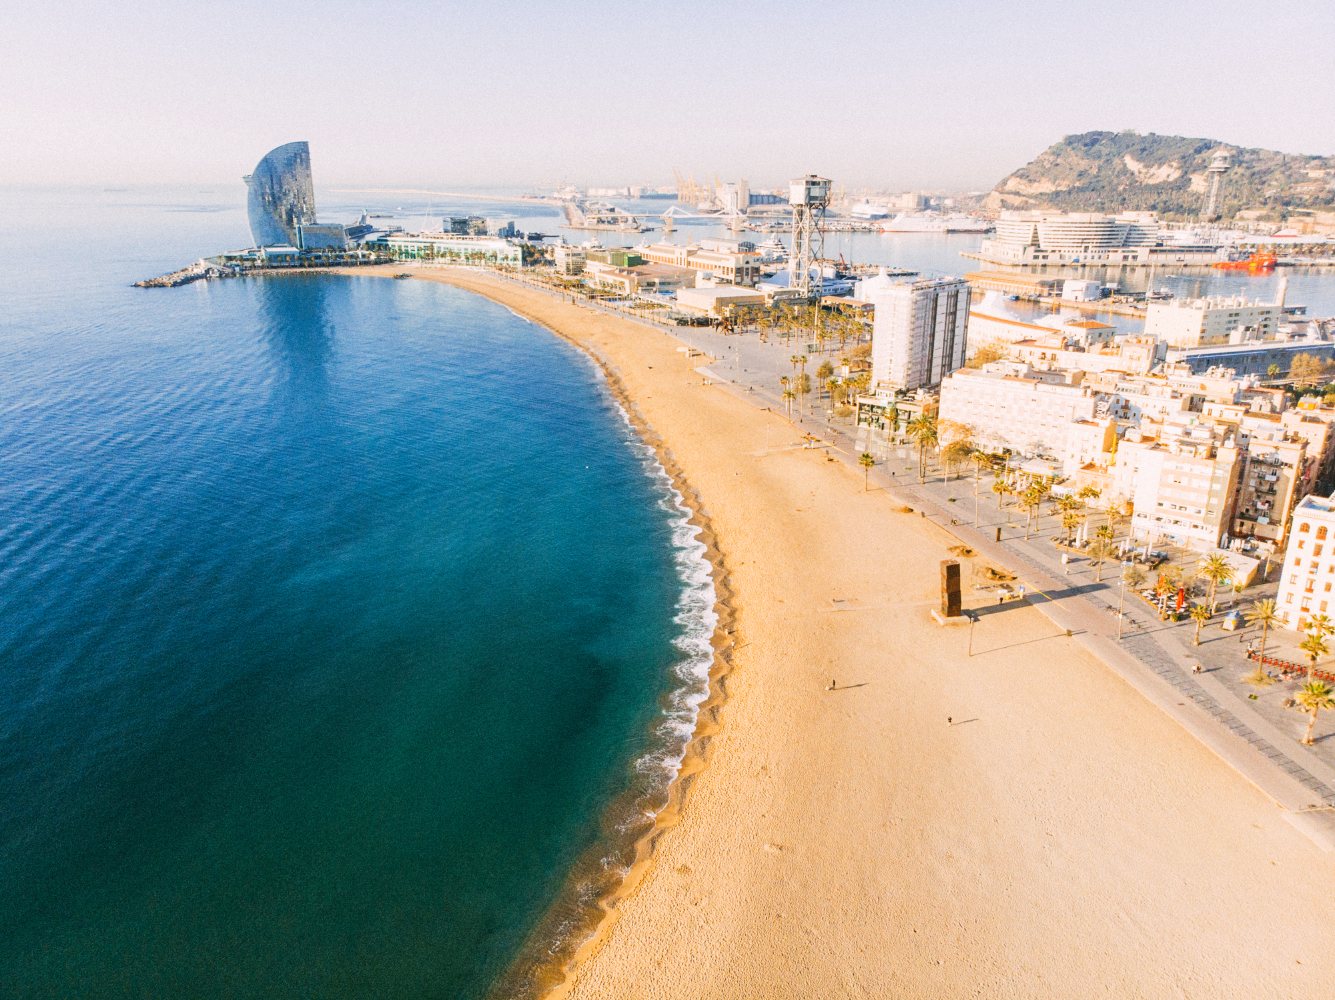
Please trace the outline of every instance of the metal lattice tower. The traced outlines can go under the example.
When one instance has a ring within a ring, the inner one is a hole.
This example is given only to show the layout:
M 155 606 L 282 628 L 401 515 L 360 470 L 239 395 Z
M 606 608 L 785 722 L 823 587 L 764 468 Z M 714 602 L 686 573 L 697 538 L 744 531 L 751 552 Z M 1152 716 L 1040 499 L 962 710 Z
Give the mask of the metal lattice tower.
M 1228 153 L 1221 150 L 1215 153 L 1207 170 L 1207 179 L 1208 189 L 1203 214 L 1203 221 L 1210 222 L 1218 218 L 1219 197 L 1224 176 L 1229 170 L 1231 166 L 1230 158 Z
M 823 242 L 822 223 L 830 200 L 831 180 L 814 175 L 808 175 L 790 183 L 790 202 L 793 224 L 792 251 L 789 260 L 790 287 L 804 296 L 810 296 L 812 289 L 811 268 L 823 257 Z

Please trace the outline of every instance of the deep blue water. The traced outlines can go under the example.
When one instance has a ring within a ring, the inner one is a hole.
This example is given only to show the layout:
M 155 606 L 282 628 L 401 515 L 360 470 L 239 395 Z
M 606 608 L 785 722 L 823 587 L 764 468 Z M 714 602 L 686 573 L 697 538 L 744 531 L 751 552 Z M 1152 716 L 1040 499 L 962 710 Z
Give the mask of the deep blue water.
M 481 996 L 516 955 L 576 861 L 597 845 L 610 806 L 663 784 L 695 699 L 666 697 L 701 666 L 709 625 L 707 580 L 668 485 L 582 354 L 486 300 L 426 283 L 323 276 L 236 280 L 165 290 L 132 290 L 127 283 L 245 239 L 237 192 L 6 194 L 2 216 L 25 233 L 26 252 L 0 273 L 0 991 L 4 997 Z

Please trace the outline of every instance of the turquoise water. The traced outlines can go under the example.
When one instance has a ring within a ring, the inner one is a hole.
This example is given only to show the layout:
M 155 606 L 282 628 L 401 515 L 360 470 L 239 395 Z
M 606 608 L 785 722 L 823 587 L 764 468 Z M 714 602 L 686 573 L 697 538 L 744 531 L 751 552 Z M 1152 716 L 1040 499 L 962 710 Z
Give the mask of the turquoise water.
M 669 777 L 700 696 L 711 618 L 708 575 L 670 487 L 581 353 L 492 303 L 446 287 L 381 279 L 291 276 L 134 291 L 126 282 L 227 244 L 238 213 L 225 204 L 89 193 L 68 202 L 9 203 L 8 210 L 57 223 L 0 282 L 6 313 L 0 332 L 0 994 L 7 997 L 482 996 L 515 959 L 577 862 L 593 872 L 619 862 L 600 847 L 610 830 L 631 831 Z M 90 221 L 88 265 L 62 277 L 71 234 Z

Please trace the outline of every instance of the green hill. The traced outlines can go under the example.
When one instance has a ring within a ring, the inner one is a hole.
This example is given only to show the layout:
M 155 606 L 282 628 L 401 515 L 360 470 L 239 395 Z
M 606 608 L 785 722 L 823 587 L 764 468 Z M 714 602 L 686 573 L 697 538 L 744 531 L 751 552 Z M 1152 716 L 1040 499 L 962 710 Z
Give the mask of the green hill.
M 1206 169 L 1216 151 L 1228 152 L 1233 166 L 1224 179 L 1220 201 L 1221 217 L 1281 219 L 1292 216 L 1321 216 L 1335 213 L 1335 157 L 1296 155 L 1261 149 L 1237 147 L 1209 139 L 1128 132 L 1097 131 L 1068 136 L 1001 181 L 985 201 L 989 208 L 1038 208 L 1071 211 L 1150 210 L 1167 217 L 1196 218 L 1202 211 L 1206 190 Z

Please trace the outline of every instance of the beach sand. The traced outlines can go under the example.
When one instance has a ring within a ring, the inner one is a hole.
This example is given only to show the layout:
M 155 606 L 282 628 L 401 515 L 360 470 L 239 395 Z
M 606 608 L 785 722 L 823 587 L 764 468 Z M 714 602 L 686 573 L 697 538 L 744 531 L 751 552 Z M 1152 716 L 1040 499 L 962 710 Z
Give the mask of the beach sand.
M 738 646 L 717 733 L 676 826 L 658 840 L 651 862 L 580 957 L 564 993 L 574 998 L 1021 997 L 1335 997 L 1335 860 L 1291 827 L 1276 806 L 1026 604 L 992 610 L 993 599 L 966 594 L 966 606 L 986 606 L 967 656 L 968 627 L 939 628 L 930 618 L 951 536 L 874 489 L 864 493 L 862 472 L 801 446 L 799 429 L 702 379 L 673 337 L 479 273 L 417 271 L 416 275 L 475 290 L 559 331 L 605 360 L 697 491 L 726 558 L 735 595 Z

